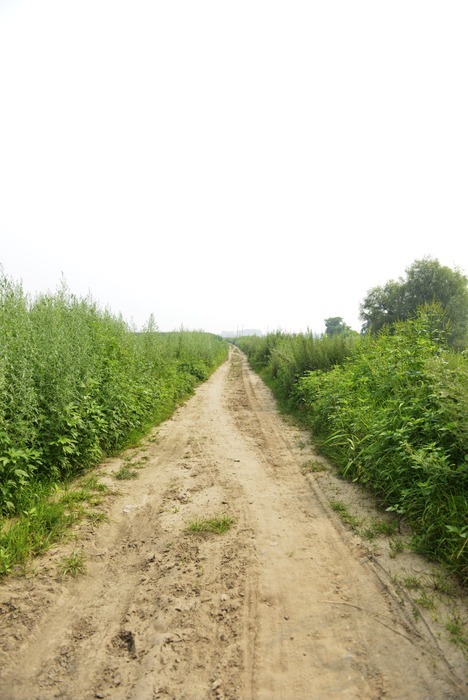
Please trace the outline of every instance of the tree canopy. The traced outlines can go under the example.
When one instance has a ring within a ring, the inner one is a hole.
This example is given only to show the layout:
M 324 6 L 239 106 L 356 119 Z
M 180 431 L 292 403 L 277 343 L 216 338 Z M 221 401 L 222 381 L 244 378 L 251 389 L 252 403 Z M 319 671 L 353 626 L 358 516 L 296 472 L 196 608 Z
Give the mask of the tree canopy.
M 436 260 L 425 258 L 416 261 L 407 269 L 405 278 L 400 277 L 398 281 L 391 280 L 382 287 L 375 287 L 370 290 L 361 305 L 360 316 L 364 323 L 361 331 L 375 333 L 385 326 L 391 325 L 397 321 L 403 321 L 416 316 L 419 308 L 427 304 L 438 303 L 442 310 L 448 333 L 449 343 L 459 347 L 466 347 L 468 326 L 468 292 L 466 276 L 461 272 L 442 265 Z
M 331 317 L 326 319 L 325 320 L 325 334 L 330 337 L 336 335 L 347 335 L 356 333 L 351 328 L 351 327 L 344 323 L 342 317 Z

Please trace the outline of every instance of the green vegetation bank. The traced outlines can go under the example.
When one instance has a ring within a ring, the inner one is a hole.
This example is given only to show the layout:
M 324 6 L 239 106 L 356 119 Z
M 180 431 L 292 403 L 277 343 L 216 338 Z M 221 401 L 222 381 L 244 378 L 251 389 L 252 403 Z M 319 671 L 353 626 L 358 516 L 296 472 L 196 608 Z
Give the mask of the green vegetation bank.
M 227 357 L 227 345 L 220 337 L 200 332 L 159 333 L 151 320 L 143 332 L 137 334 L 122 319 L 102 310 L 90 299 L 79 299 L 63 287 L 53 294 L 42 295 L 32 300 L 25 295 L 21 286 L 8 278 L 0 271 L 0 516 L 6 521 L 25 514 L 35 515 L 39 509 L 39 503 L 50 490 L 52 484 L 76 477 L 109 455 L 132 443 L 153 425 L 168 417 L 178 404 Z M 56 515 L 48 514 L 52 531 Z M 2 543 L 0 530 L 0 570 L 2 562 Z
M 385 326 L 379 333 L 362 336 L 340 333 L 315 337 L 311 334 L 290 335 L 279 332 L 263 337 L 238 338 L 235 343 L 246 352 L 253 367 L 263 375 L 285 408 L 300 416 L 311 430 L 315 443 L 335 464 L 344 476 L 363 483 L 376 494 L 385 508 L 396 513 L 413 527 L 414 545 L 418 550 L 444 562 L 466 582 L 468 578 L 468 460 L 467 449 L 468 427 L 468 357 L 465 351 L 457 351 L 448 344 L 440 305 L 430 305 L 419 309 L 417 317 Z

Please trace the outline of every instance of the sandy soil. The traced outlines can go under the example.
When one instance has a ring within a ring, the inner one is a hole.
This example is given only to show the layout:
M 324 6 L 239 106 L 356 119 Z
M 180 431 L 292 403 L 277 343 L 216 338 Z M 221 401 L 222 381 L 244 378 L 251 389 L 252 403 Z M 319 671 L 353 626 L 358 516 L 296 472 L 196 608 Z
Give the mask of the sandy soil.
M 383 547 L 367 543 L 347 528 L 329 506 L 332 493 L 343 499 L 343 489 L 356 489 L 334 478 L 324 461 L 324 473 L 305 474 L 301 467 L 314 453 L 301 432 L 279 416 L 272 396 L 238 351 L 231 351 L 230 359 L 133 454 L 148 459 L 137 480 L 120 482 L 122 493 L 107 500 L 110 522 L 95 528 L 80 524 L 75 540 L 61 545 L 36 562 L 29 576 L 9 577 L 0 588 L 0 699 L 5 700 L 32 700 L 101 698 L 147 700 L 220 700 L 437 699 L 466 697 L 468 676 L 462 655 L 435 632 L 429 617 L 414 617 L 412 604 L 396 586 Z M 233 527 L 224 534 L 193 534 L 186 530 L 190 521 L 226 514 L 236 519 Z M 65 553 L 78 549 L 86 555 L 87 573 L 76 578 L 57 576 L 57 565 Z M 103 481 L 115 484 L 112 475 L 121 465 L 123 458 L 106 461 L 98 471 Z

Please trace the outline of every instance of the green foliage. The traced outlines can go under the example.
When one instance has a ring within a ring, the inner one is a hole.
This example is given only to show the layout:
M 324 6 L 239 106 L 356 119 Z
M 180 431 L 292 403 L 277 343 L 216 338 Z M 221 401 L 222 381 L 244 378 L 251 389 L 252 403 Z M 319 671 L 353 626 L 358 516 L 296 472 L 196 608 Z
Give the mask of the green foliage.
M 86 572 L 86 566 L 84 554 L 81 550 L 78 552 L 74 552 L 61 561 L 58 567 L 58 573 L 63 578 L 66 576 L 71 576 L 75 577 Z
M 108 520 L 105 513 L 97 511 L 93 508 L 100 505 L 104 497 L 114 492 L 94 475 L 89 475 L 71 484 L 67 483 L 60 487 L 49 482 L 33 481 L 18 495 L 17 514 L 12 518 L 3 518 L 0 522 L 0 576 L 6 574 L 15 567 L 27 563 L 28 559 L 45 551 L 54 543 L 61 540 L 72 525 L 86 517 L 89 522 L 94 524 Z M 85 510 L 84 504 L 91 506 L 92 510 Z
M 404 517 L 414 526 L 416 548 L 445 562 L 464 577 L 468 578 L 468 468 L 466 451 L 467 425 L 468 368 L 466 357 L 449 350 L 442 345 L 431 314 L 422 313 L 417 319 L 395 324 L 392 333 L 383 332 L 376 338 L 366 338 L 360 344 L 355 354 L 342 365 L 326 373 L 316 371 L 299 380 L 296 396 L 303 403 L 309 426 L 322 449 L 341 469 L 344 475 L 366 484 L 379 495 L 387 509 Z
M 468 326 L 468 297 L 467 278 L 460 272 L 441 265 L 438 261 L 427 258 L 415 261 L 406 271 L 406 279 L 401 278 L 397 281 L 392 280 L 382 287 L 375 287 L 369 291 L 361 306 L 361 318 L 364 322 L 363 331 L 377 332 L 385 326 L 389 326 L 398 321 L 415 318 L 420 307 L 429 304 L 438 303 L 444 311 L 443 325 L 447 327 L 449 343 L 459 348 L 466 347 Z
M 352 330 L 350 326 L 346 325 L 341 317 L 332 317 L 325 319 L 325 326 L 326 330 L 325 333 L 327 336 L 342 335 L 352 335 L 356 333 L 356 332 Z
M 468 653 L 468 620 L 461 618 L 460 614 L 454 612 L 445 624 L 446 630 L 449 632 L 451 641 L 459 646 L 463 650 L 465 654 Z
M 234 525 L 235 521 L 231 516 L 223 515 L 223 516 L 212 518 L 211 519 L 201 518 L 196 519 L 187 525 L 187 531 L 194 533 L 209 533 L 222 534 L 226 532 Z
M 0 576 L 12 570 L 14 566 L 25 563 L 29 556 L 39 554 L 46 550 L 50 545 L 60 539 L 67 528 L 77 520 L 78 515 L 74 508 L 74 504 L 53 497 L 53 490 L 50 484 L 44 484 L 40 482 L 30 485 L 28 489 L 23 489 L 18 497 L 18 510 L 21 515 L 10 521 L 0 521 Z
M 22 496 L 35 483 L 71 478 L 98 463 L 104 455 L 121 449 L 143 434 L 147 428 L 170 415 L 175 405 L 189 395 L 197 384 L 208 376 L 227 355 L 227 344 L 216 336 L 200 332 L 158 333 L 152 317 L 143 333 L 134 333 L 123 320 L 101 310 L 90 298 L 78 299 L 62 284 L 56 293 L 42 295 L 33 300 L 24 295 L 21 286 L 8 279 L 0 270 L 0 514 L 14 515 L 19 512 Z
M 254 336 L 238 338 L 235 342 L 249 357 L 249 361 L 257 371 L 264 371 L 267 377 L 273 380 L 275 389 L 283 400 L 291 407 L 294 403 L 293 393 L 298 380 L 306 372 L 312 370 L 327 370 L 343 362 L 345 358 L 352 354 L 359 340 L 357 335 L 338 334 L 319 337 L 311 333 L 290 335 L 278 331 L 263 337 Z
M 329 505 L 332 510 L 338 513 L 343 522 L 350 526 L 352 529 L 356 529 L 361 523 L 360 519 L 350 513 L 349 512 L 347 506 L 341 501 L 330 501 Z
M 447 345 L 443 310 L 438 304 L 421 307 L 417 317 L 384 329 L 379 334 L 362 336 L 358 339 L 337 334 L 318 338 L 309 334 L 289 335 L 280 332 L 261 338 L 239 338 L 236 342 L 247 354 L 252 365 L 266 378 L 283 405 L 302 416 L 322 452 L 332 459 L 344 476 L 364 483 L 379 496 L 384 507 L 410 523 L 414 532 L 413 545 L 420 551 L 445 562 L 464 579 L 468 580 L 468 469 L 466 447 L 468 440 L 468 356 Z M 398 542 L 390 546 L 396 555 Z
M 138 478 L 138 473 L 136 470 L 128 468 L 129 467 L 122 466 L 114 475 L 115 478 L 119 480 L 129 480 Z

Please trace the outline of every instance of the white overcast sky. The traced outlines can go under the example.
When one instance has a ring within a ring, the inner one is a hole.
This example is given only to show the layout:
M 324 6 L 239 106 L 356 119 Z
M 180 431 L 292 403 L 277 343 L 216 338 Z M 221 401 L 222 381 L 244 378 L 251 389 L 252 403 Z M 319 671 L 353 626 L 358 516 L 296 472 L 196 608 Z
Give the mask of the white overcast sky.
M 56 289 L 62 273 L 73 293 L 87 295 L 140 326 L 153 311 L 161 331 L 183 326 L 216 332 L 246 328 L 324 331 L 324 318 L 337 315 L 359 330 L 359 305 L 369 288 L 399 277 L 414 260 L 428 255 L 468 273 L 468 2 L 464 0 L 229 0 L 0 0 L 0 264 L 31 293 Z

